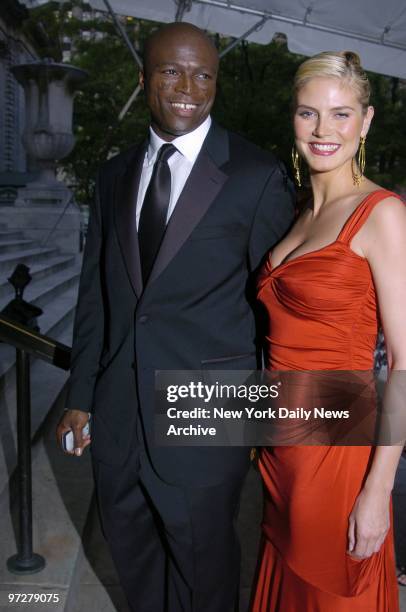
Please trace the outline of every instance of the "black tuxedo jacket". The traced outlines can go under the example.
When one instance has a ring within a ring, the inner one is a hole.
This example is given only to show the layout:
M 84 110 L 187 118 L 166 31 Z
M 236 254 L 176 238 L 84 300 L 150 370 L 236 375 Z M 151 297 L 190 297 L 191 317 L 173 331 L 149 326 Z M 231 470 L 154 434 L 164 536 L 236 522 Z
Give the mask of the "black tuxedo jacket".
M 212 448 L 159 447 L 154 442 L 154 370 L 255 369 L 257 365 L 255 319 L 247 294 L 249 279 L 269 249 L 281 238 L 292 222 L 294 211 L 292 186 L 283 168 L 272 155 L 213 123 L 171 217 L 147 285 L 143 288 L 138 247 L 135 210 L 138 186 L 147 143 L 120 154 L 103 165 L 99 174 L 95 206 L 91 214 L 82 271 L 75 322 L 70 383 L 66 407 L 93 412 L 91 451 L 97 459 L 110 464 L 124 463 L 132 444 L 141 443 L 146 447 L 150 461 L 161 478 L 170 483 L 207 485 L 221 482 L 244 469 L 247 461 L 247 448 Z

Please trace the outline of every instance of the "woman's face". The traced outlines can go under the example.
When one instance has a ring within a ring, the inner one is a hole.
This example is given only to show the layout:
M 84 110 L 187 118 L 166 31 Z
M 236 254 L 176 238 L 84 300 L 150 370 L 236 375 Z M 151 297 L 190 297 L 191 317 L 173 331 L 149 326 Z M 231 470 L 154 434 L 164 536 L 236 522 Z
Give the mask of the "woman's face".
M 350 163 L 357 151 L 361 135 L 366 137 L 373 114 L 373 108 L 369 107 L 365 114 L 357 96 L 357 91 L 346 82 L 335 78 L 313 77 L 297 93 L 296 107 L 294 115 L 294 126 L 296 147 L 299 153 L 306 161 L 313 172 L 327 172 L 336 170 Z

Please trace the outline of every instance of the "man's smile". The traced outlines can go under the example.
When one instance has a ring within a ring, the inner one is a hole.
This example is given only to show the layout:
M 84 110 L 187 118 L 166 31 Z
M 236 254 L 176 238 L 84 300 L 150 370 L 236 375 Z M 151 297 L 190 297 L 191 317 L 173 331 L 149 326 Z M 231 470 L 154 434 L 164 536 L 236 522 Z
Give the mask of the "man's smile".
M 195 111 L 198 107 L 198 105 L 194 103 L 178 102 L 170 102 L 171 107 L 173 112 L 177 115 L 183 117 L 188 117 L 192 116 Z

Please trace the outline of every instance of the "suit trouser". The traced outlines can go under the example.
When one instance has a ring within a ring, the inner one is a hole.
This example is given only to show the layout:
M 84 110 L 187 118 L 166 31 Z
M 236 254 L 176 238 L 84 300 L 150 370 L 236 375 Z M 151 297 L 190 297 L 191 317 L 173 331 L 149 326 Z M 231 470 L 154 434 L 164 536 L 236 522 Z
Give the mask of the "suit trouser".
M 235 612 L 238 608 L 240 552 L 235 526 L 240 494 L 245 474 L 238 479 L 210 487 L 180 487 L 169 485 L 160 480 L 151 467 L 143 449 L 132 452 L 124 466 L 110 466 L 93 459 L 97 496 L 103 532 L 106 538 L 125 593 L 133 612 Z

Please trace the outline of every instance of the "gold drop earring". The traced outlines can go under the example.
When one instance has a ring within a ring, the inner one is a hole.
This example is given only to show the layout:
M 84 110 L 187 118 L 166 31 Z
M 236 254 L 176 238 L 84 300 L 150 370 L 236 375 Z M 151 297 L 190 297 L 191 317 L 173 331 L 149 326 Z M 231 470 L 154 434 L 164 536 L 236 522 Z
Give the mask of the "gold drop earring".
M 297 184 L 300 188 L 302 186 L 301 182 L 300 167 L 300 158 L 296 148 L 293 144 L 291 155 L 295 178 Z
M 366 137 L 362 136 L 361 135 L 359 148 L 358 153 L 357 164 L 358 168 L 354 168 L 354 158 L 352 158 L 351 165 L 352 174 L 353 180 L 353 184 L 358 187 L 359 187 L 363 179 L 366 161 L 365 148 Z

